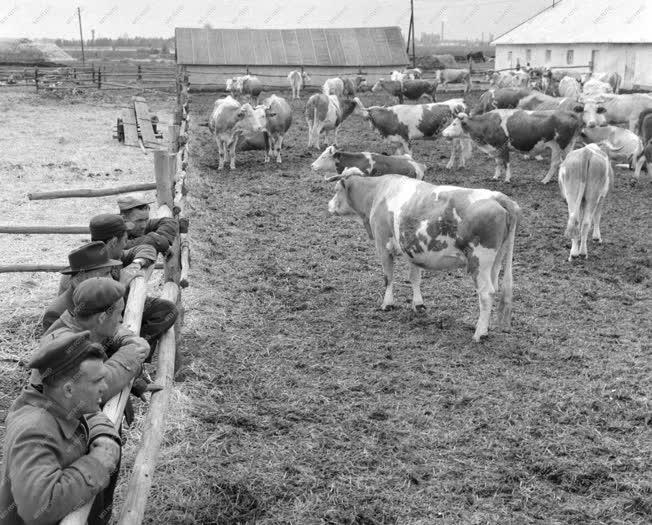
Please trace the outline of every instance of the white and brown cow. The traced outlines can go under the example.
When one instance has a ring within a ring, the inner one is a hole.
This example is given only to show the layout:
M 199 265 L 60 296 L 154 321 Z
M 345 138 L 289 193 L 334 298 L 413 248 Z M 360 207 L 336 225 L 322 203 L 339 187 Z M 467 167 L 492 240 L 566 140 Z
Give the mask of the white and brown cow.
M 410 141 L 417 139 L 435 140 L 440 132 L 454 117 L 458 112 L 467 110 L 463 99 L 453 99 L 443 102 L 426 104 L 364 107 L 359 99 L 355 98 L 358 107 L 357 111 L 378 131 L 382 138 L 396 146 L 395 154 L 411 154 Z M 470 141 L 453 143 L 451 158 L 448 164 L 448 168 L 454 167 L 459 162 L 463 167 L 470 154 Z M 461 153 L 461 159 L 457 157 L 459 149 Z
M 356 107 L 355 102 L 351 100 L 342 98 L 334 95 L 326 95 L 322 93 L 313 95 L 307 100 L 305 111 L 305 116 L 308 127 L 308 147 L 314 147 L 320 150 L 320 137 L 323 132 L 326 138 L 331 129 L 335 131 L 335 137 L 334 142 L 337 146 L 337 135 L 339 128 L 345 119 L 352 114 Z
M 307 72 L 303 71 L 294 70 L 289 73 L 287 77 L 291 87 L 292 91 L 292 99 L 300 99 L 300 92 L 302 88 L 305 84 L 311 80 L 310 76 Z
M 639 136 L 635 133 L 629 130 L 615 126 L 607 125 L 608 126 L 591 127 L 587 127 L 582 130 L 580 137 L 586 144 L 595 144 L 606 143 L 611 147 L 605 150 L 612 162 L 619 163 L 627 163 L 633 170 L 636 154 L 643 150 L 643 144 Z
M 245 76 L 240 76 L 227 80 L 227 91 L 230 91 L 232 96 L 235 97 L 243 96 L 253 105 L 257 105 L 259 96 L 263 90 L 263 86 L 261 82 L 257 77 L 249 75 L 243 75 Z
M 529 74 L 524 71 L 504 71 L 500 72 L 488 73 L 489 81 L 490 85 L 499 88 L 515 87 L 518 88 L 527 88 L 530 80 Z
M 645 168 L 649 176 L 652 175 L 652 109 L 647 109 L 640 113 L 637 129 L 638 134 L 642 141 L 642 150 L 636 153 L 635 176 L 638 179 L 643 168 Z
M 617 94 L 619 93 L 622 81 L 622 78 L 620 74 L 616 72 L 609 72 L 611 73 L 603 72 L 598 72 L 591 74 L 589 78 L 593 78 L 606 83 L 610 85 L 613 93 Z
M 465 85 L 464 93 L 468 93 L 471 88 L 471 79 L 469 71 L 466 69 L 457 69 L 448 68 L 444 69 L 435 70 L 435 79 L 437 83 L 442 86 L 442 90 L 446 92 L 448 84 L 461 83 Z
M 577 99 L 580 97 L 582 90 L 582 86 L 575 78 L 568 76 L 564 76 L 559 82 L 558 88 L 559 96 Z
M 231 170 L 235 169 L 235 153 L 239 136 L 246 133 L 254 133 L 262 131 L 262 125 L 250 104 L 242 105 L 231 96 L 216 100 L 208 125 L 215 138 L 217 145 L 219 157 L 218 171 L 223 169 L 225 163 L 229 161 Z
M 340 77 L 327 79 L 324 83 L 322 89 L 322 93 L 327 96 L 334 95 L 340 97 L 344 96 L 344 82 Z
M 595 97 L 603 95 L 613 93 L 611 85 L 595 78 L 590 78 L 582 85 L 582 95 L 585 97 Z
M 509 147 L 521 152 L 529 152 L 536 148 L 544 146 L 551 150 L 551 162 L 549 170 L 541 183 L 547 183 L 557 171 L 562 159 L 562 153 L 572 150 L 581 128 L 581 119 L 574 113 L 562 111 L 527 111 L 515 109 L 500 109 L 472 117 L 462 113 L 442 132 L 443 136 L 450 139 L 468 137 L 477 143 L 479 148 L 494 157 L 496 164 L 494 179 L 498 179 L 504 171 L 506 183 L 512 179 L 509 159 Z
M 404 101 L 404 97 L 410 100 L 417 100 L 425 96 L 434 103 L 437 84 L 426 80 L 385 80 L 381 78 L 373 86 L 371 91 L 375 93 L 384 91 L 396 97 L 401 105 Z
M 582 254 L 587 259 L 587 240 L 589 227 L 593 224 L 593 239 L 601 243 L 600 220 L 607 194 L 613 186 L 613 170 L 607 154 L 594 144 L 589 144 L 583 148 L 570 152 L 559 169 L 559 185 L 563 198 L 567 201 L 569 218 L 567 224 L 566 235 L 571 238 L 571 247 L 569 261 Z
M 605 94 L 595 97 L 583 97 L 580 99 L 583 103 L 585 107 L 585 112 L 595 118 L 599 125 L 612 124 L 620 124 L 627 123 L 630 130 L 636 132 L 639 117 L 644 110 L 648 109 L 652 109 L 652 95 L 636 93 L 637 94 Z
M 339 150 L 333 144 L 325 149 L 317 160 L 312 163 L 311 170 L 329 173 L 342 173 L 345 169 L 354 167 L 360 170 L 362 175 L 377 176 L 388 174 L 394 174 L 403 175 L 422 180 L 427 170 L 426 166 L 415 161 L 408 155 L 386 155 L 369 152 L 348 152 Z
M 473 278 L 479 300 L 480 312 L 473 338 L 477 343 L 488 331 L 494 295 L 499 296 L 498 319 L 500 327 L 506 331 L 510 330 L 513 286 L 512 267 L 515 233 L 521 211 L 516 203 L 501 193 L 483 189 L 470 189 L 452 186 L 438 186 L 399 175 L 387 175 L 373 178 L 351 175 L 346 171 L 327 180 L 337 181 L 335 193 L 328 206 L 330 214 L 339 215 L 359 215 L 370 238 L 374 241 L 383 269 L 385 281 L 385 293 L 381 308 L 386 311 L 394 306 L 393 273 L 395 256 L 404 256 L 410 264 L 409 277 L 413 291 L 412 308 L 416 311 L 426 310 L 420 288 L 421 270 L 434 271 L 466 267 Z M 503 270 L 502 290 L 499 290 L 499 274 L 502 266 Z
M 277 163 L 282 163 L 281 150 L 284 137 L 291 125 L 292 121 L 292 111 L 287 101 L 283 98 L 276 95 L 272 95 L 264 100 L 262 105 L 256 107 L 254 110 L 263 127 L 263 132 L 242 135 L 241 139 L 238 140 L 237 151 L 260 150 L 265 150 L 264 163 L 269 162 L 270 156 L 274 157 Z
M 512 87 L 508 88 L 497 88 L 491 89 L 482 94 L 478 103 L 471 111 L 472 116 L 484 113 L 496 109 L 511 109 L 516 108 L 521 100 L 531 94 L 532 90 L 525 88 L 517 88 Z

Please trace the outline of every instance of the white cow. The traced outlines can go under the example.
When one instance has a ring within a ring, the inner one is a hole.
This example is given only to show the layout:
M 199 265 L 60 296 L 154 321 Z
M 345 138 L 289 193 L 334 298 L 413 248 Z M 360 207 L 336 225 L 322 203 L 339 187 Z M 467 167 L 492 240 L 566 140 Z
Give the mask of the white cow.
M 604 206 L 606 196 L 613 184 L 613 170 L 607 154 L 594 144 L 590 144 L 582 148 L 569 153 L 559 169 L 559 185 L 563 198 L 567 201 L 569 217 L 566 230 L 566 235 L 571 238 L 571 247 L 569 261 L 582 254 L 587 259 L 587 239 L 589 229 L 593 223 L 593 239 L 601 243 L 600 221 Z
M 582 94 L 586 97 L 594 97 L 599 96 L 605 94 L 614 93 L 611 85 L 595 78 L 591 78 L 585 81 L 582 88 Z
M 569 76 L 564 76 L 560 81 L 558 87 L 559 96 L 562 97 L 577 99 L 580 97 L 582 91 L 582 87 L 580 83 L 574 78 Z
M 253 133 L 262 131 L 262 125 L 250 104 L 242 105 L 231 96 L 216 100 L 208 125 L 216 140 L 219 157 L 219 163 L 218 170 L 222 170 L 225 162 L 229 162 L 231 170 L 235 169 L 235 153 L 239 136 L 245 133 Z
M 288 78 L 292 91 L 292 99 L 300 99 L 300 92 L 302 88 L 305 84 L 311 80 L 310 76 L 306 71 L 301 72 L 297 70 L 293 70 L 288 74 Z
M 584 128 L 580 135 L 584 142 L 596 144 L 606 142 L 613 148 L 605 150 L 611 160 L 617 163 L 624 163 L 629 164 L 633 169 L 636 154 L 643 150 L 643 143 L 640 137 L 635 133 L 629 130 L 614 126 L 608 125 L 589 128 Z

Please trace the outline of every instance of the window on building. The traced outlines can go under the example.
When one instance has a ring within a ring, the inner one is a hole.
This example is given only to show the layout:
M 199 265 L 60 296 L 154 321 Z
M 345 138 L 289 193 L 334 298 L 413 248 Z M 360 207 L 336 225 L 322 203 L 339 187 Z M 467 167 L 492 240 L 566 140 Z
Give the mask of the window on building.
M 574 50 L 567 50 L 567 58 L 566 56 L 567 65 L 572 65 L 574 61 Z
M 545 52 L 545 61 L 546 63 L 550 63 L 551 61 L 551 50 L 549 49 L 548 48 Z
M 512 58 L 513 54 L 512 51 L 509 51 L 507 55 L 508 62 L 511 66 L 512 62 Z
M 526 63 L 530 63 L 532 59 L 532 50 L 530 49 L 526 49 L 526 55 L 525 53 Z

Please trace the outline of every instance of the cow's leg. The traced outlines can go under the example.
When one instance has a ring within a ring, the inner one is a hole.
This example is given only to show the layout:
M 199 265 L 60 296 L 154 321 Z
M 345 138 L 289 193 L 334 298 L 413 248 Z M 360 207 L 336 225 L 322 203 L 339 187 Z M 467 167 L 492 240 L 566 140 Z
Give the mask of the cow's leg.
M 380 308 L 385 311 L 392 309 L 394 304 L 393 291 L 393 281 L 394 259 L 393 255 L 383 246 L 378 243 L 377 246 L 380 257 L 384 275 L 385 292 L 383 302 Z
M 223 169 L 224 161 L 224 152 L 222 142 L 220 138 L 216 137 L 216 142 L 218 153 L 218 171 Z
M 284 135 L 279 135 L 274 142 L 274 151 L 277 163 L 282 163 L 281 153 L 282 145 L 284 139 Z
M 606 197 L 601 197 L 598 202 L 596 206 L 595 211 L 593 215 L 593 226 L 592 239 L 598 243 L 602 243 L 602 239 L 600 229 L 600 222 L 602 213 L 604 208 Z
M 312 144 L 313 132 L 313 127 L 308 119 L 306 119 L 308 130 L 308 148 L 311 148 Z
M 458 149 L 461 145 L 460 143 L 460 139 L 454 138 L 451 142 L 451 154 L 450 159 L 446 166 L 447 169 L 452 169 L 458 166 L 460 162 L 457 155 L 458 153 Z
M 549 169 L 545 177 L 540 181 L 544 184 L 546 184 L 551 180 L 552 176 L 558 172 L 561 162 L 561 149 L 557 142 L 553 140 L 545 144 L 551 149 L 551 161 Z
M 230 169 L 233 170 L 236 168 L 235 163 L 235 156 L 237 143 L 238 141 L 236 137 L 229 145 L 229 151 L 230 165 Z
M 498 154 L 494 156 L 495 164 L 495 171 L 494 175 L 492 179 L 497 181 L 500 177 L 502 173 L 504 164 L 503 160 L 499 154 Z
M 644 164 L 645 164 L 646 160 L 645 156 L 641 154 L 641 156 L 636 159 L 634 163 L 634 178 L 639 179 Z
M 411 283 L 412 287 L 413 295 L 412 307 L 415 312 L 422 312 L 426 310 L 426 308 L 423 303 L 423 300 L 420 288 L 421 280 L 421 269 L 415 265 L 410 264 L 409 275 L 409 279 Z
M 478 262 L 478 266 L 473 275 L 478 295 L 480 312 L 473 339 L 475 342 L 479 342 L 482 337 L 487 335 L 488 331 L 490 317 L 493 304 L 493 295 L 495 291 L 492 280 L 491 270 L 497 254 L 497 250 L 491 250 L 483 248 L 484 250 L 472 253 L 472 257 L 477 258 Z

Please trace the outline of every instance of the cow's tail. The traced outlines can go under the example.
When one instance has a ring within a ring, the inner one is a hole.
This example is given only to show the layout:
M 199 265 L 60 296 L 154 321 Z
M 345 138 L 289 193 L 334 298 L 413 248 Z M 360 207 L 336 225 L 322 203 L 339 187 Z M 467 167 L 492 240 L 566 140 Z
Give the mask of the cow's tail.
M 569 215 L 565 235 L 570 238 L 577 238 L 579 235 L 580 225 L 582 213 L 582 204 L 586 187 L 586 180 L 582 179 L 579 183 L 576 194 L 572 196 L 564 195 L 568 199 Z M 589 167 L 588 165 L 591 159 L 592 155 L 585 155 L 580 173 L 587 174 Z M 560 184 L 566 175 L 567 167 L 562 165 L 560 168 L 559 174 Z
M 516 229 L 521 219 L 522 213 L 521 209 L 516 202 L 501 193 L 495 199 L 507 213 L 506 229 L 505 236 L 501 245 L 494 264 L 499 266 L 493 270 L 497 281 L 499 269 L 501 265 L 503 268 L 503 281 L 502 290 L 498 307 L 498 323 L 502 330 L 509 331 L 511 326 L 511 320 L 513 289 L 513 276 L 512 272 L 513 264 L 513 257 Z M 497 282 L 493 284 L 496 289 Z

